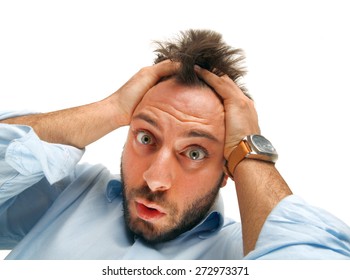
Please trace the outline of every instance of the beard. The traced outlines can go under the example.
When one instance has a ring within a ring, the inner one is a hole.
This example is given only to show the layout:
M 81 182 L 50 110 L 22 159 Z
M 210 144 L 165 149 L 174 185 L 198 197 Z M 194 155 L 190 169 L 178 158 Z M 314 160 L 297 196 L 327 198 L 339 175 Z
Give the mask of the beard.
M 219 178 L 216 185 L 211 188 L 211 191 L 203 194 L 195 199 L 184 211 L 180 212 L 175 202 L 170 202 L 166 200 L 166 191 L 160 191 L 152 192 L 150 188 L 146 185 L 140 186 L 128 186 L 125 181 L 123 168 L 121 165 L 121 178 L 123 199 L 124 219 L 129 231 L 143 238 L 147 243 L 154 244 L 169 241 L 174 239 L 183 233 L 191 229 L 202 221 L 208 213 L 215 201 L 224 179 L 224 174 Z M 136 197 L 145 199 L 150 202 L 153 202 L 167 209 L 167 215 L 168 221 L 165 227 L 163 228 L 158 227 L 152 223 L 138 218 L 132 218 L 130 211 L 130 206 Z

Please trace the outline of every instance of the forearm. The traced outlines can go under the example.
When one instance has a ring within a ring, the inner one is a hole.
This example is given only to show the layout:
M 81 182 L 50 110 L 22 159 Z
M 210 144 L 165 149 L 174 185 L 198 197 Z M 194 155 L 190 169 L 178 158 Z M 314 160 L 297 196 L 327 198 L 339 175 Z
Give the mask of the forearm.
M 292 193 L 288 186 L 279 173 L 273 164 L 257 160 L 245 159 L 237 166 L 234 176 L 242 224 L 244 251 L 245 255 L 254 249 L 262 227 L 267 217 L 275 206 L 284 198 Z
M 28 125 L 32 127 L 41 140 L 52 143 L 64 144 L 74 146 L 78 148 L 82 148 L 95 141 L 122 125 L 118 120 L 115 107 L 111 100 L 107 98 L 101 101 L 82 106 L 62 110 L 48 113 L 36 114 L 18 117 L 0 121 L 1 123 Z
M 31 126 L 42 140 L 49 142 L 71 145 L 78 148 L 82 148 L 121 126 L 128 125 L 132 114 L 135 108 L 141 100 L 144 94 L 158 82 L 162 78 L 174 74 L 177 70 L 178 64 L 167 60 L 149 67 L 145 67 L 135 74 L 131 79 L 112 95 L 101 101 L 87 105 L 45 114 L 40 114 L 4 120 L 0 122 L 12 124 L 21 124 Z

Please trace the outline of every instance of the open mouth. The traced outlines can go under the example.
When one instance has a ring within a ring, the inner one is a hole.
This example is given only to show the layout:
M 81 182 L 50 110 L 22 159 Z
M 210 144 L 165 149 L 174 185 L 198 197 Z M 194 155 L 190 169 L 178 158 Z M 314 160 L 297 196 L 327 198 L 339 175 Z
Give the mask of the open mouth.
M 138 217 L 146 221 L 155 221 L 161 218 L 166 215 L 163 211 L 163 210 L 158 207 L 158 206 L 141 202 L 139 201 L 135 201 L 135 204 Z

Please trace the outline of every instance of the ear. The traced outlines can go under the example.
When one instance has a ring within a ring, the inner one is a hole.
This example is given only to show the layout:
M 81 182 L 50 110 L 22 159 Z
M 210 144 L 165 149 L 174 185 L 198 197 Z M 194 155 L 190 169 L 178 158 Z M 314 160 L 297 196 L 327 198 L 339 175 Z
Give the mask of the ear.
M 225 187 L 227 183 L 228 177 L 227 173 L 226 175 L 225 173 L 224 176 L 223 180 L 221 184 L 221 188 Z

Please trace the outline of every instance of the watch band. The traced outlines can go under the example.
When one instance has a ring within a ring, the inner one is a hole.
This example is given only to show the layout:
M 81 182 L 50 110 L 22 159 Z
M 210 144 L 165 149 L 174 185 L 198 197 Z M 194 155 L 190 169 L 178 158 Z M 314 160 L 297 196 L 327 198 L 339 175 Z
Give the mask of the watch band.
M 229 176 L 233 179 L 233 174 L 236 167 L 251 151 L 250 147 L 248 145 L 245 140 L 242 140 L 237 146 L 231 153 L 227 161 L 226 167 Z

